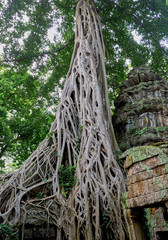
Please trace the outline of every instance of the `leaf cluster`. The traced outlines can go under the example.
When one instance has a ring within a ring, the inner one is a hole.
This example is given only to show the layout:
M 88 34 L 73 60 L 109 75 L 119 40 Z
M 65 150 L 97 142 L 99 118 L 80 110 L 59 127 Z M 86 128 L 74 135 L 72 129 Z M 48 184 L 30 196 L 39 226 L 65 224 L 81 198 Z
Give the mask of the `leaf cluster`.
M 50 125 L 54 118 L 53 113 L 49 113 L 46 108 L 46 104 L 41 97 L 40 84 L 37 78 L 32 76 L 26 72 L 24 73 L 12 71 L 9 72 L 7 68 L 1 68 L 0 75 L 0 140 L 0 148 L 1 168 L 3 168 L 5 159 L 11 157 L 17 167 L 33 152 L 39 143 L 39 142 L 43 140 L 49 130 Z M 48 99 L 49 105 L 51 104 Z
M 64 187 L 63 188 L 65 192 L 65 193 L 70 191 L 75 184 L 76 184 L 77 180 L 74 175 L 75 175 L 76 168 L 75 166 L 71 166 L 67 165 L 67 166 L 62 165 L 59 167 L 58 174 L 59 179 L 60 187 Z
M 43 196 L 42 192 L 38 192 L 37 197 L 38 199 L 42 199 L 43 197 Z
M 110 207 L 109 206 L 105 213 L 102 214 L 103 222 L 103 223 L 107 228 L 111 223 L 111 218 L 110 217 L 112 208 Z
M 2 224 L 0 224 L 0 237 L 1 235 L 2 239 L 13 240 L 17 240 L 18 238 L 16 237 L 16 233 L 12 227 L 8 225 Z

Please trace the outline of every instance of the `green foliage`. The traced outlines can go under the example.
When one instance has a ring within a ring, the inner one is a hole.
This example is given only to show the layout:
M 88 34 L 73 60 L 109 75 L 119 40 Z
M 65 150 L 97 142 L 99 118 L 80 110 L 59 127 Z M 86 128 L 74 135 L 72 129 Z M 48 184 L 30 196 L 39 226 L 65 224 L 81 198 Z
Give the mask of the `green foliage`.
M 58 172 L 60 187 L 62 187 L 64 189 L 65 193 L 70 191 L 75 184 L 76 184 L 77 180 L 74 176 L 75 174 L 76 167 L 75 166 L 71 166 L 67 165 L 68 166 L 61 165 L 59 168 Z
M 155 219 L 156 218 L 152 217 L 151 209 L 149 208 L 147 208 L 143 210 L 143 218 L 142 216 L 143 223 L 143 227 L 146 238 L 146 240 L 149 240 L 153 238 L 153 236 L 151 232 L 152 232 L 152 228 L 154 228 L 156 224 Z
M 39 142 L 43 140 L 47 133 L 53 120 L 59 101 L 59 89 L 63 88 L 64 83 L 69 66 L 73 49 L 75 18 L 74 18 L 76 2 L 72 0 L 47 0 L 40 1 L 24 0 L 18 1 L 4 1 L 0 5 L 0 44 L 3 49 L 0 62 L 0 155 L 1 161 L 0 163 L 3 170 L 6 159 L 12 158 L 15 167 L 19 167 L 20 165 L 36 148 Z M 110 101 L 112 104 L 119 91 L 119 84 L 124 80 L 129 69 L 142 64 L 148 64 L 166 79 L 168 70 L 167 58 L 168 52 L 166 47 L 168 32 L 167 24 L 168 8 L 166 1 L 159 0 L 125 1 L 95 0 L 96 7 L 101 17 L 106 53 L 106 67 Z M 140 40 L 136 42 L 135 34 L 140 36 Z M 77 147 L 79 148 L 80 142 L 78 138 Z M 53 38 L 48 36 L 53 34 Z
M 16 233 L 12 227 L 4 224 L 0 224 L 0 237 L 1 235 L 2 239 L 11 240 L 17 240 L 18 238 L 16 237 Z
M 76 148 L 79 152 L 80 151 L 81 137 L 82 132 L 83 130 L 83 126 L 79 126 L 78 133 L 76 140 Z
M 126 209 L 127 208 L 128 208 L 127 200 L 128 198 L 128 192 L 124 192 L 122 195 L 122 199 L 121 199 Z
M 0 90 L 1 94 L 0 103 L 0 156 L 1 160 L 0 162 L 0 166 L 3 170 L 4 164 L 5 159 L 11 157 L 13 160 L 13 164 L 17 167 L 35 150 L 40 141 L 42 141 L 48 132 L 50 127 L 50 125 L 54 118 L 53 114 L 47 112 L 46 107 L 40 99 L 40 93 L 36 90 L 39 89 L 40 85 L 37 79 L 26 72 L 21 74 L 14 71 L 9 71 L 3 67 L 1 72 L 0 70 Z
M 108 227 L 111 223 L 111 218 L 110 217 L 112 208 L 110 207 L 108 207 L 108 210 L 104 213 L 102 214 L 103 222 L 103 223 L 106 227 L 107 229 Z
M 106 227 L 108 227 L 111 223 L 110 217 L 108 213 L 104 213 L 103 215 L 102 213 L 103 221 Z
M 37 197 L 39 198 L 37 199 L 42 199 L 43 197 L 43 196 L 42 192 L 38 192 Z

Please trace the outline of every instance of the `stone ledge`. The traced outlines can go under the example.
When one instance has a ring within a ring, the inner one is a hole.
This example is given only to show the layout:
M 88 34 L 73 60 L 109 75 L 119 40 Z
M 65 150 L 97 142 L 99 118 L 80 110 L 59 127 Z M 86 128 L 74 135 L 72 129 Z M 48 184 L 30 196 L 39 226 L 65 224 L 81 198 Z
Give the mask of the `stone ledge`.
M 127 204 L 128 208 L 145 207 L 150 207 L 158 205 L 162 203 L 163 203 L 168 200 L 168 188 L 157 192 L 156 192 L 142 196 L 134 197 L 136 198 L 127 199 Z
M 167 155 L 163 151 L 165 146 L 167 150 L 167 145 L 162 145 L 161 144 L 160 148 L 155 146 L 145 146 L 135 147 L 128 150 L 122 154 L 121 159 L 125 159 L 125 167 L 127 170 L 127 188 L 128 186 L 127 204 L 128 208 L 143 207 L 155 206 L 164 202 L 168 201 L 168 159 Z
M 139 182 L 155 177 L 163 175 L 167 173 L 167 169 L 165 165 L 160 165 L 162 166 L 159 166 L 149 170 L 149 171 L 144 170 L 144 171 L 136 173 L 131 175 L 130 172 L 127 174 L 127 185 L 133 184 Z
M 125 161 L 124 167 L 127 169 L 131 167 L 134 164 L 138 162 L 141 162 L 142 164 L 142 161 L 147 160 L 149 159 L 149 163 L 147 162 L 146 161 L 146 166 L 151 168 L 152 166 L 153 168 L 159 165 L 164 165 L 162 164 L 168 163 L 168 158 L 164 152 L 159 147 L 153 146 L 140 146 L 138 147 L 134 147 L 126 151 L 121 155 L 120 159 Z M 143 169 L 141 170 L 139 169 L 138 171 L 144 171 L 143 166 L 139 166 Z M 134 166 L 138 166 L 140 165 L 136 165 Z M 145 169 L 145 166 L 144 167 Z

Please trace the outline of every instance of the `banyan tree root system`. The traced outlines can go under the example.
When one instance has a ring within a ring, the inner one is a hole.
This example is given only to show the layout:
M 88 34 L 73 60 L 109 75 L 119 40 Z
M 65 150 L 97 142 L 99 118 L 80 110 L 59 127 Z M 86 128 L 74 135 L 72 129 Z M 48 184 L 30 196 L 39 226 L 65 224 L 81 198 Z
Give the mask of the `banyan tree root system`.
M 121 201 L 121 194 L 125 190 L 123 176 L 120 169 L 113 156 L 113 152 L 117 147 L 111 122 L 111 117 L 107 89 L 106 76 L 104 62 L 104 46 L 100 23 L 100 19 L 93 5 L 90 5 L 89 0 L 82 0 L 78 2 L 76 12 L 76 33 L 74 50 L 67 78 L 55 119 L 53 123 L 48 137 L 40 144 L 36 150 L 23 164 L 20 169 L 14 172 L 7 182 L 3 184 L 0 196 L 0 218 L 4 223 L 12 225 L 24 225 L 28 208 L 41 209 L 46 213 L 46 217 L 48 224 L 54 224 L 57 229 L 57 239 L 84 239 L 88 240 L 97 239 L 112 239 L 121 240 L 126 239 L 126 232 Z M 70 191 L 66 192 L 59 182 L 59 170 L 61 165 L 68 166 L 76 166 L 75 175 L 76 182 Z M 21 235 L 24 236 L 24 230 Z M 40 193 L 40 197 L 36 196 Z

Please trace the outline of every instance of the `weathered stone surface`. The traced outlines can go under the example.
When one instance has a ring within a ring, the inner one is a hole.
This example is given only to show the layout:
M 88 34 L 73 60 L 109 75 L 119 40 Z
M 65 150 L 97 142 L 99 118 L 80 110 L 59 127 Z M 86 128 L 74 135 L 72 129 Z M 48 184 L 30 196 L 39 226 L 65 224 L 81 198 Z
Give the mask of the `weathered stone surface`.
M 167 214 L 167 209 L 164 207 L 159 207 L 155 208 L 150 208 L 146 209 L 146 212 L 148 216 L 148 223 L 150 227 L 151 239 L 151 240 L 166 239 L 168 239 L 164 237 L 168 236 L 168 224 L 165 219 L 164 215 Z
M 115 103 L 117 109 L 114 116 L 114 127 L 121 150 L 129 149 L 123 153 L 120 158 L 121 163 L 125 162 L 124 166 L 127 174 L 127 184 L 128 192 L 123 196 L 125 206 L 128 210 L 128 217 L 132 234 L 130 239 L 144 239 L 135 233 L 143 232 L 142 221 L 143 220 L 133 215 L 144 208 L 151 207 L 148 210 L 149 216 L 148 223 L 150 226 L 151 239 L 154 240 L 165 238 L 165 234 L 168 233 L 168 210 L 164 207 L 164 212 L 166 211 L 167 217 L 165 220 L 162 207 L 158 209 L 158 206 L 168 206 L 168 142 L 168 112 L 168 84 L 153 71 L 146 67 L 140 67 L 131 71 L 128 77 L 128 81 L 125 81 L 121 87 L 120 94 Z M 137 147 L 142 144 L 143 146 Z M 135 145 L 136 147 L 130 148 Z
M 24 224 L 24 240 L 28 240 L 30 239 L 32 240 L 37 238 L 40 239 L 40 238 L 43 240 L 43 239 L 54 240 L 56 239 L 56 229 L 55 225 L 52 224 L 51 218 L 48 218 L 48 213 L 46 208 L 45 207 L 43 208 L 34 207 L 34 206 L 30 204 L 31 205 L 28 204 L 25 209 L 21 211 L 21 222 L 22 224 L 22 220 L 25 219 Z M 57 212 L 58 216 L 60 214 L 60 210 L 57 204 L 53 201 L 50 205 L 50 208 L 49 206 L 50 211 L 54 211 Z M 22 226 L 19 227 L 22 228 Z
M 168 200 L 168 157 L 162 150 L 166 148 L 163 143 L 160 147 L 148 146 L 135 147 L 124 152 L 121 157 L 124 161 L 125 158 L 125 167 L 127 170 L 127 181 L 128 193 L 127 200 L 128 198 L 127 204 L 129 208 L 153 206 Z
M 157 192 L 153 192 L 153 193 L 140 196 L 128 199 L 127 198 L 127 202 L 128 208 L 145 207 L 150 207 L 158 205 L 159 203 L 163 203 L 163 202 L 167 201 L 168 197 L 168 189 L 165 189 Z
M 120 159 L 126 159 L 124 166 L 125 168 L 129 168 L 129 167 L 137 162 L 141 162 L 147 159 L 151 159 L 150 160 L 149 162 L 146 161 L 148 167 L 153 167 L 167 163 L 167 157 L 163 150 L 158 147 L 154 146 L 141 146 L 139 147 L 135 147 L 130 149 L 126 151 L 121 155 Z
M 145 195 L 152 193 L 154 191 L 154 187 L 153 180 L 152 178 L 147 180 L 146 180 L 135 183 L 128 186 L 128 198 L 133 198 L 138 196 Z
M 21 217 L 24 218 L 25 218 L 25 224 L 34 225 L 40 225 L 44 224 L 48 222 L 48 213 L 45 209 L 41 208 L 37 208 L 36 206 L 36 208 L 30 205 L 29 204 L 26 208 L 26 216 L 24 215 L 25 213 L 25 211 L 21 211 Z M 57 212 L 58 216 L 60 214 L 60 210 L 58 206 L 55 202 L 51 202 L 53 203 L 50 206 L 50 210 Z
M 168 190 L 168 177 L 166 173 L 165 175 L 163 175 L 156 177 L 153 178 L 153 182 L 154 192 L 155 192 L 165 189 L 167 192 Z
M 136 174 L 140 172 L 147 171 L 149 175 L 149 177 L 152 177 L 152 172 L 151 172 L 153 168 L 155 168 L 157 165 L 158 163 L 159 166 L 164 164 L 160 163 L 158 158 L 157 157 L 153 157 L 151 158 L 150 158 L 144 161 L 136 163 L 131 167 L 129 168 L 128 172 L 128 176 L 133 176 L 131 175 Z
M 129 174 L 132 172 L 131 169 L 128 171 L 129 175 L 127 175 L 127 185 L 128 185 L 138 182 L 148 179 L 158 176 L 167 174 L 166 173 L 166 170 L 165 165 L 161 165 L 163 166 L 158 166 L 155 168 L 151 169 L 148 171 L 145 170 L 135 174 Z
M 31 240 L 35 239 L 39 238 L 37 239 L 42 239 L 55 240 L 56 238 L 56 231 L 55 227 L 56 226 L 50 225 L 48 229 L 46 224 L 38 225 L 33 225 L 35 224 L 31 225 L 27 224 L 25 225 L 24 234 L 24 239 L 28 240 L 31 239 Z
M 165 80 L 160 78 L 153 70 L 146 66 L 142 66 L 132 70 L 128 76 L 128 80 L 123 83 L 120 89 L 120 93 L 118 97 L 115 102 L 116 109 L 113 118 L 113 122 L 114 128 L 116 135 L 117 140 L 119 143 L 121 150 L 125 150 L 131 147 L 136 146 L 147 144 L 151 144 L 157 142 L 167 141 L 168 139 L 168 84 Z

